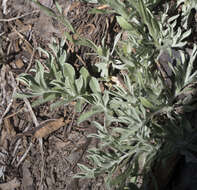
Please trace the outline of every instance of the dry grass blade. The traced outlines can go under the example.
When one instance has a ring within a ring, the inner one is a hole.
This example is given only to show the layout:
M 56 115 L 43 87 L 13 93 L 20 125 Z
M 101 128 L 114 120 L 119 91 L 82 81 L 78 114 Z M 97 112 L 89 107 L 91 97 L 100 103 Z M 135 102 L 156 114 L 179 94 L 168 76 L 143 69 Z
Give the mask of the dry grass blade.
M 37 13 L 40 11 L 36 10 L 29 13 L 25 14 L 24 14 L 20 16 L 15 17 L 7 19 L 0 19 L 0 22 L 8 22 L 15 21 L 16 20 L 24 17 L 32 14 Z

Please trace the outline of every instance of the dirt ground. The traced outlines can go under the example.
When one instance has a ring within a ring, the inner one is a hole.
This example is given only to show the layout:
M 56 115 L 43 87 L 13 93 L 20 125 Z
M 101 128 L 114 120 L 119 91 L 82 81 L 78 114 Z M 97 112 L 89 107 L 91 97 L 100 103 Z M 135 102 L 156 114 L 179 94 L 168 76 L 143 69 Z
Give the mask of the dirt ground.
M 95 132 L 94 129 L 88 121 L 78 126 L 76 122 L 77 115 L 74 111 L 72 104 L 50 111 L 48 103 L 32 109 L 31 104 L 32 99 L 25 100 L 15 99 L 11 96 L 16 92 L 18 87 L 17 76 L 22 73 L 27 72 L 34 67 L 35 59 L 38 59 L 42 61 L 43 57 L 39 55 L 36 49 L 38 47 L 48 48 L 48 44 L 52 37 L 59 39 L 63 37 L 63 33 L 66 29 L 54 19 L 47 16 L 42 12 L 34 4 L 24 0 L 10 0 L 1 2 L 2 7 L 0 13 L 0 39 L 1 43 L 0 50 L 1 57 L 0 70 L 1 83 L 0 112 L 1 117 L 0 154 L 0 189 L 4 190 L 19 189 L 29 190 L 38 189 L 46 189 L 89 190 L 104 190 L 103 179 L 99 178 L 95 180 L 85 180 L 73 179 L 74 175 L 79 172 L 78 163 L 91 165 L 85 157 L 88 147 L 96 146 L 97 141 L 86 137 L 89 134 Z M 98 17 L 87 16 L 88 12 L 93 6 L 88 4 L 78 3 L 71 4 L 69 1 L 58 0 L 59 4 L 62 6 L 64 15 L 68 17 L 78 31 L 85 37 L 92 39 L 98 44 L 110 28 L 109 22 L 113 22 L 113 18 L 108 18 L 105 16 L 96 16 Z M 71 60 L 74 66 L 79 67 L 84 64 L 89 63 L 90 58 L 86 57 L 84 53 L 87 49 L 70 47 L 72 55 Z M 47 128 L 47 125 L 53 125 L 57 126 L 54 132 L 43 133 L 37 129 L 41 127 Z M 55 9 L 54 2 L 49 0 L 43 1 L 41 3 L 50 8 Z M 35 139 L 35 134 L 43 136 L 42 140 Z M 110 44 L 110 36 L 107 39 Z M 103 120 L 101 118 L 94 118 L 95 119 Z M 114 35 L 112 32 L 108 35 Z
M 34 66 L 36 58 L 41 61 L 45 58 L 37 53 L 37 47 L 42 47 L 48 49 L 48 44 L 52 38 L 59 39 L 63 38 L 66 28 L 54 19 L 47 16 L 40 11 L 38 7 L 26 0 L 1 0 L 0 19 L 0 128 L 1 132 L 0 137 L 0 189 L 5 190 L 9 190 L 13 189 L 20 190 L 32 190 L 36 189 L 41 190 L 51 190 L 55 189 L 60 190 L 105 190 L 104 183 L 104 179 L 100 177 L 93 180 L 81 179 L 76 179 L 72 177 L 79 171 L 77 164 L 79 163 L 91 166 L 86 157 L 88 148 L 97 146 L 98 142 L 94 139 L 85 137 L 91 133 L 96 132 L 90 121 L 84 122 L 78 126 L 77 122 L 78 114 L 75 113 L 73 104 L 66 106 L 62 106 L 51 111 L 48 103 L 32 109 L 31 103 L 33 99 L 26 99 L 22 100 L 13 98 L 13 94 L 18 90 L 19 85 L 16 79 L 19 74 L 29 72 Z M 94 15 L 87 14 L 89 10 L 96 5 L 60 0 L 57 0 L 63 9 L 63 13 L 71 22 L 77 31 L 83 36 L 92 40 L 99 45 L 104 36 L 106 40 L 106 44 L 110 45 L 119 29 L 114 16 Z M 93 61 L 92 57 L 85 54 L 90 49 L 81 47 L 71 47 L 71 44 L 67 44 L 71 55 L 69 62 L 77 68 L 83 65 L 88 68 Z M 52 0 L 40 0 L 44 5 L 57 11 Z M 55 130 L 47 132 L 39 130 L 41 128 L 46 128 L 51 125 L 55 126 Z M 91 118 L 102 122 L 102 116 Z M 85 106 L 84 110 L 89 108 Z

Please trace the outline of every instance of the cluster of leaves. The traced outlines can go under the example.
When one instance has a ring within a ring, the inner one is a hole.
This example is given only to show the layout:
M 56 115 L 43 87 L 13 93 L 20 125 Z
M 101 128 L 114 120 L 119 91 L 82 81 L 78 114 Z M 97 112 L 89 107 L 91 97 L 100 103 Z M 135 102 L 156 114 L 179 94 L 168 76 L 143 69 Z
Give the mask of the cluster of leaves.
M 192 9 L 193 10 L 197 11 L 197 1 L 195 0 L 178 0 L 177 3 L 177 7 L 181 5 L 182 5 L 182 10 L 184 17 L 184 25 L 182 25 L 186 28 L 188 26 L 188 22 L 192 13 Z
M 15 96 L 19 98 L 36 97 L 40 97 L 38 100 L 34 101 L 33 106 L 37 106 L 46 102 L 56 100 L 55 103 L 51 104 L 51 108 L 65 104 L 65 105 L 71 102 L 76 101 L 77 103 L 76 107 L 79 112 L 82 104 L 85 101 L 91 104 L 93 100 L 90 96 L 93 92 L 97 92 L 100 87 L 98 82 L 96 78 L 90 75 L 88 71 L 85 67 L 82 67 L 79 72 L 79 77 L 77 78 L 75 69 L 72 65 L 66 62 L 67 58 L 67 54 L 63 47 L 65 44 L 65 40 L 63 40 L 59 43 L 53 39 L 52 43 L 48 45 L 51 48 L 52 52 L 48 52 L 41 48 L 39 48 L 39 52 L 44 54 L 47 58 L 44 64 L 39 61 L 36 61 L 35 69 L 31 69 L 32 74 L 22 73 L 18 79 L 30 90 L 23 93 L 19 93 Z
M 80 116 L 79 121 L 80 123 L 92 115 L 100 112 L 104 112 L 104 126 L 97 122 L 93 122 L 95 126 L 98 130 L 98 134 L 91 134 L 90 137 L 94 137 L 100 139 L 100 147 L 89 150 L 89 158 L 93 164 L 92 169 L 80 164 L 81 172 L 75 177 L 86 178 L 92 178 L 104 173 L 106 177 L 106 186 L 110 189 L 113 185 L 123 189 L 127 186 L 137 189 L 136 183 L 140 176 L 144 176 L 149 172 L 156 159 L 163 159 L 168 156 L 177 152 L 187 156 L 192 154 L 195 150 L 196 146 L 196 129 L 192 128 L 190 123 L 183 116 L 179 117 L 177 110 L 177 106 L 191 110 L 195 107 L 190 104 L 194 102 L 195 87 L 197 76 L 197 71 L 193 72 L 193 65 L 197 55 L 197 48 L 196 44 L 188 60 L 184 50 L 186 43 L 186 38 L 191 34 L 191 30 L 186 26 L 184 31 L 177 25 L 178 14 L 168 19 L 168 6 L 165 13 L 155 16 L 153 9 L 161 0 L 128 0 L 124 1 L 118 0 L 98 0 L 97 3 L 107 4 L 112 8 L 108 12 L 113 12 L 117 14 L 117 21 L 123 30 L 116 36 L 112 50 L 106 46 L 98 47 L 90 41 L 84 39 L 77 42 L 93 48 L 100 61 L 96 64 L 100 73 L 100 78 L 95 78 L 83 67 L 79 72 L 80 76 L 76 78 L 76 73 L 71 64 L 66 63 L 67 56 L 63 47 L 64 41 L 59 44 L 54 41 L 50 47 L 53 51 L 53 54 L 41 49 L 40 50 L 47 55 L 47 63 L 43 64 L 37 61 L 34 78 L 31 74 L 22 74 L 18 79 L 28 86 L 29 92 L 24 94 L 20 94 L 21 97 L 43 96 L 36 104 L 59 99 L 54 105 L 59 105 L 74 101 L 78 102 L 77 109 L 79 112 L 81 103 L 86 102 L 92 105 L 92 110 Z M 153 69 L 157 66 L 159 58 L 163 51 L 168 51 L 171 53 L 172 48 L 178 48 L 180 55 L 175 65 L 169 63 L 175 79 L 173 92 L 168 92 L 164 79 L 158 70 Z M 116 78 L 116 83 L 102 91 L 99 84 L 100 81 L 109 83 L 112 78 Z M 109 69 L 111 64 L 112 69 L 119 70 L 119 76 L 111 76 Z M 182 20 L 185 24 L 187 14 L 184 14 Z M 185 99 L 179 99 L 179 95 L 185 95 Z M 93 10 L 92 12 L 98 12 L 101 10 Z M 73 42 L 68 33 L 67 36 Z M 122 38 L 126 35 L 126 39 Z

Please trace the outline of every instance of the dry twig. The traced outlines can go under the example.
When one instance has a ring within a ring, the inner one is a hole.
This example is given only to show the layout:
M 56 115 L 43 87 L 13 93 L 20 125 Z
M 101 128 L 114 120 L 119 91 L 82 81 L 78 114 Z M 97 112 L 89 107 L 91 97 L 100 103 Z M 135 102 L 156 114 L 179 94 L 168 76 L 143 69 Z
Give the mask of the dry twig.
M 27 13 L 20 16 L 15 17 L 7 19 L 0 19 L 0 22 L 8 22 L 16 20 L 24 17 L 32 14 L 40 12 L 38 11 L 40 10 L 37 10 L 33 11 L 31 13 Z

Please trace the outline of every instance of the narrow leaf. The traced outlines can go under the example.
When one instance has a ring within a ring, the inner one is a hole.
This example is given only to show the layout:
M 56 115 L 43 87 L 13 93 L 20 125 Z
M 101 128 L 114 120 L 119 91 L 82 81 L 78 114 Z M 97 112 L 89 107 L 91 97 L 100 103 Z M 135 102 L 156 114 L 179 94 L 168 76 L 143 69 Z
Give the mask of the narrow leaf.
M 78 120 L 78 124 L 86 120 L 92 116 L 103 111 L 100 107 L 97 107 L 97 109 L 89 111 L 86 112 L 79 116 Z
M 145 98 L 144 97 L 140 97 L 140 100 L 144 107 L 145 106 L 147 108 L 152 109 L 156 108 L 155 107 L 152 103 Z

